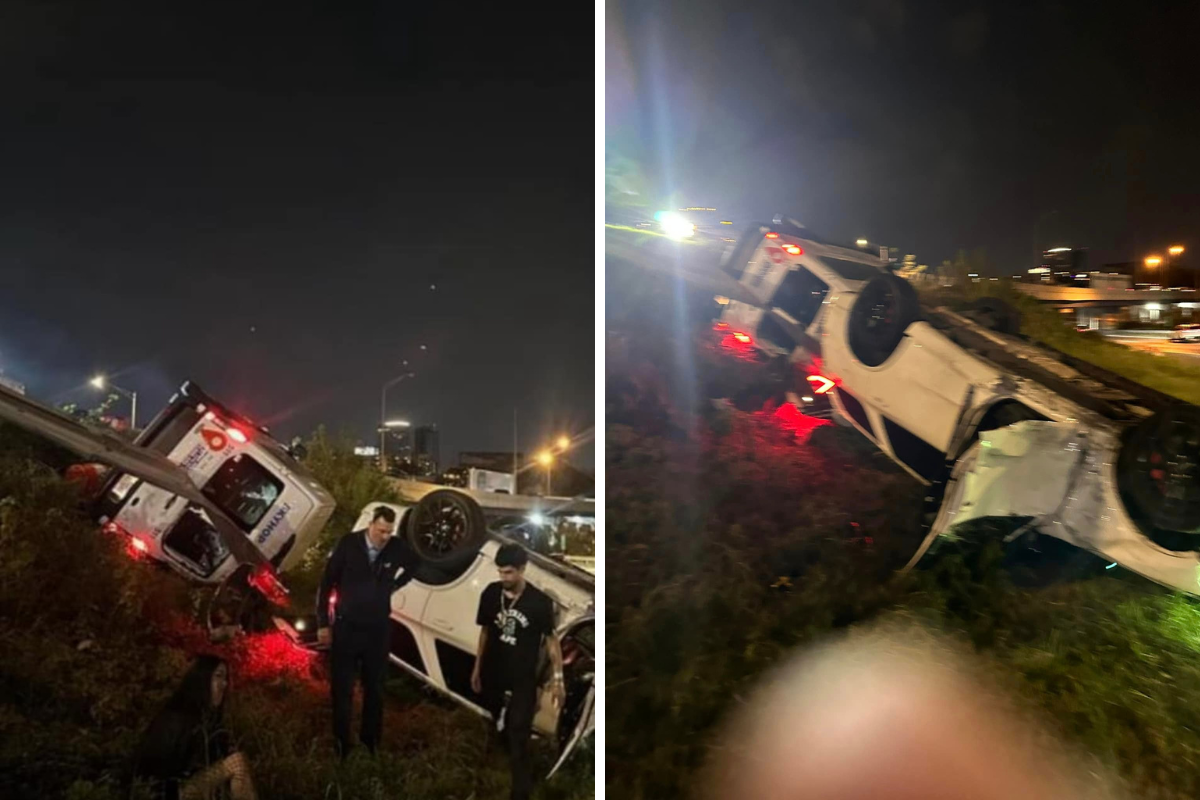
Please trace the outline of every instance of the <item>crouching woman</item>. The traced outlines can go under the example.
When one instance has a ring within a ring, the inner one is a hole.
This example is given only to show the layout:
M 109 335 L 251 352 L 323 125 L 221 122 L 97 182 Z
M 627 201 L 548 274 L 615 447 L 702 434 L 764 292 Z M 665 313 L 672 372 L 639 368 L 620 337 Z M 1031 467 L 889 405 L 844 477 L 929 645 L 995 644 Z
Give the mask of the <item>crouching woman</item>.
M 150 781 L 156 798 L 164 800 L 187 800 L 216 796 L 220 790 L 227 790 L 232 800 L 257 800 L 245 755 L 233 748 L 223 722 L 223 709 L 228 686 L 228 666 L 223 660 L 212 656 L 202 656 L 197 660 L 167 704 L 149 726 L 138 750 L 135 763 L 135 778 Z

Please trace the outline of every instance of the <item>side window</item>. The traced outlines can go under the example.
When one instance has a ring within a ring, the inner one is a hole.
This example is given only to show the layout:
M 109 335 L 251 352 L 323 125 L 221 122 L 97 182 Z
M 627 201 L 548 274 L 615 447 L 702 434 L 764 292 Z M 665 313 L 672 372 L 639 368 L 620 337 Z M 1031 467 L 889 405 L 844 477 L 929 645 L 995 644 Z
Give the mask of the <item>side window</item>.
M 790 351 L 794 349 L 797 344 L 787 332 L 773 314 L 764 315 L 756 332 L 759 339 L 772 344 L 784 350 Z
M 846 410 L 855 422 L 861 426 L 868 434 L 874 437 L 874 432 L 864 408 L 854 395 L 839 387 L 837 390 L 837 396 L 841 401 Z
M 774 296 L 772 304 L 797 321 L 800 326 L 806 328 L 813 322 L 828 291 L 828 285 L 818 278 L 805 268 L 801 267 L 792 271 L 784 278 Z
M 478 702 L 478 697 L 472 690 L 470 686 L 470 676 L 474 667 L 475 655 L 437 638 L 435 646 L 439 664 L 446 686 L 451 692 Z
M 414 636 L 408 626 L 392 617 L 390 620 L 391 628 L 390 651 L 392 656 L 400 660 L 420 673 L 427 675 L 428 673 Z
M 885 417 L 883 421 L 885 430 L 893 452 L 898 459 L 923 478 L 931 482 L 939 477 L 945 465 L 945 455 L 940 451 L 900 425 Z
M 243 452 L 226 460 L 201 490 L 234 520 L 247 533 L 254 528 L 283 491 L 283 484 L 257 461 Z
M 215 528 L 201 509 L 190 503 L 184 512 L 164 537 L 164 546 L 176 555 L 189 561 L 202 576 L 207 577 L 228 557 L 229 553 Z

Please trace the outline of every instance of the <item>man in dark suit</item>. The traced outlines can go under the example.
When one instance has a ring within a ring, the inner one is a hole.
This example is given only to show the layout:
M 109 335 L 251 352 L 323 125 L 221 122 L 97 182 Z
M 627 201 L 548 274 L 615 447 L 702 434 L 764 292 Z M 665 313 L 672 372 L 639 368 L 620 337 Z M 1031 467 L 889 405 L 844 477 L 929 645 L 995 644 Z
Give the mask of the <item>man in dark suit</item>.
M 350 722 L 355 678 L 361 675 L 364 700 L 360 739 L 373 755 L 379 743 L 382 726 L 382 690 L 388 659 L 390 601 L 392 593 L 411 581 L 417 564 L 417 556 L 400 537 L 394 537 L 397 516 L 391 508 L 379 505 L 367 529 L 349 533 L 339 540 L 328 560 L 321 582 L 317 601 L 318 641 L 331 646 L 333 725 L 339 755 L 344 759 L 350 748 Z M 332 628 L 330 600 L 336 594 Z

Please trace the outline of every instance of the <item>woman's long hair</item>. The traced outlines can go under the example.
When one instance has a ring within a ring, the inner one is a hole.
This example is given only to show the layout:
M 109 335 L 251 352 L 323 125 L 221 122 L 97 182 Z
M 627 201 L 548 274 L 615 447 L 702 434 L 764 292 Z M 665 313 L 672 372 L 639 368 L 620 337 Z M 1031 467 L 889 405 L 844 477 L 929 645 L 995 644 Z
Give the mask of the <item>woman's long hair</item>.
M 212 702 L 212 680 L 217 669 L 225 663 L 223 659 L 206 655 L 198 658 L 167 703 L 149 726 L 139 748 L 135 762 L 137 775 L 165 779 L 176 778 L 188 769 L 197 745 L 209 750 L 210 738 L 220 731 L 224 696 L 216 707 Z

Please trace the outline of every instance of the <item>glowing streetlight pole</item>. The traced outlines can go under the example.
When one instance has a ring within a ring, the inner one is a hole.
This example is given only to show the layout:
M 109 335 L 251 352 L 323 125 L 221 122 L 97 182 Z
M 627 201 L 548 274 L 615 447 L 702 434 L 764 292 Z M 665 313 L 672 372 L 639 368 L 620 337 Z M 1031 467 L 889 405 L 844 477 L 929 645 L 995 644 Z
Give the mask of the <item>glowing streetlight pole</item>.
M 136 431 L 137 393 L 122 388 L 108 382 L 106 377 L 102 375 L 97 375 L 91 379 L 90 385 L 99 390 L 110 389 L 131 400 L 131 406 L 130 429 Z

